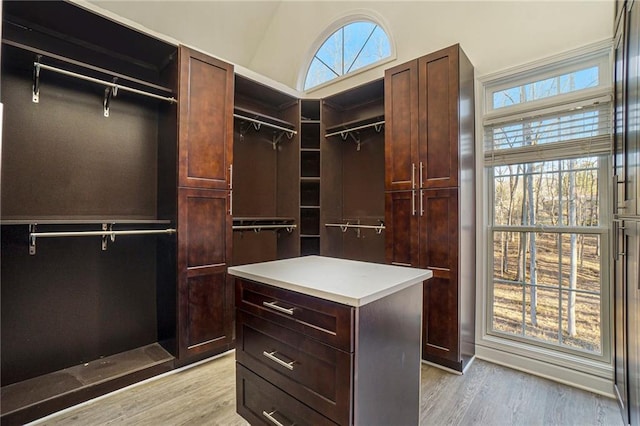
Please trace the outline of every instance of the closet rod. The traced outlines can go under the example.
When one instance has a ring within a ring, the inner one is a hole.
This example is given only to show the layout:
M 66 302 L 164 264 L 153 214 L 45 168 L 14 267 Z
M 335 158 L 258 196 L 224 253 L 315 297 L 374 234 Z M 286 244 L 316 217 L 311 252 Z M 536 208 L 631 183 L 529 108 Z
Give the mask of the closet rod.
M 234 112 L 233 116 L 240 119 L 249 121 L 257 124 L 262 125 L 286 132 L 290 134 L 292 136 L 298 133 L 297 132 L 297 131 L 280 126 L 259 120 L 241 115 Z
M 384 225 L 364 225 L 342 224 L 338 224 L 328 223 L 324 225 L 327 227 L 338 227 L 346 229 L 348 228 L 369 229 L 382 230 L 386 229 Z
M 236 225 L 232 226 L 232 230 L 251 230 L 272 229 L 288 229 L 286 230 L 297 228 L 297 225 L 293 224 L 289 225 Z
M 1 43 L 23 50 L 33 53 L 41 57 L 45 57 L 56 61 L 60 61 L 72 65 L 95 71 L 125 80 L 164 92 L 173 93 L 171 89 L 143 80 L 93 65 L 63 56 L 44 50 L 3 38 Z
M 114 231 L 110 230 L 94 231 L 80 231 L 58 232 L 30 232 L 30 238 L 39 238 L 62 237 L 72 237 L 95 236 L 108 236 L 131 235 L 169 234 L 173 234 L 176 233 L 176 229 L 170 228 L 169 229 L 151 230 L 128 230 Z
M 343 135 L 350 132 L 367 128 L 372 127 L 376 127 L 381 126 L 386 123 L 385 122 L 384 120 L 377 122 L 363 125 L 350 128 L 325 134 L 325 137 L 328 137 L 338 135 Z
M 148 92 L 126 86 L 87 76 L 77 73 L 65 70 L 37 62 L 34 62 L 34 68 L 36 75 L 39 74 L 39 69 L 43 69 L 55 72 L 61 74 L 104 85 L 113 89 L 126 91 L 150 97 L 161 100 L 167 101 L 171 103 L 177 103 L 176 99 L 172 97 L 167 97 L 158 95 Z
M 341 224 L 327 223 L 324 227 L 339 227 L 344 234 L 350 228 L 355 229 L 357 238 L 361 238 L 361 229 L 374 229 L 379 236 L 385 228 L 386 229 L 384 224 L 378 225 L 360 225 L 347 223 L 345 224 Z

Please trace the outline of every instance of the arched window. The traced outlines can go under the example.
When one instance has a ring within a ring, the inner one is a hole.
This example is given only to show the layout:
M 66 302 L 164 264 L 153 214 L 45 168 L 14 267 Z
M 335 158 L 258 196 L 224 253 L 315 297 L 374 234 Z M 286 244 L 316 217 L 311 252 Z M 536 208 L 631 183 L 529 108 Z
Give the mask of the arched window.
M 303 89 L 307 90 L 334 79 L 383 60 L 391 55 L 391 44 L 388 36 L 378 24 L 369 21 L 360 20 L 355 22 L 348 23 L 337 30 L 328 37 L 316 52 L 311 61 L 307 71 Z

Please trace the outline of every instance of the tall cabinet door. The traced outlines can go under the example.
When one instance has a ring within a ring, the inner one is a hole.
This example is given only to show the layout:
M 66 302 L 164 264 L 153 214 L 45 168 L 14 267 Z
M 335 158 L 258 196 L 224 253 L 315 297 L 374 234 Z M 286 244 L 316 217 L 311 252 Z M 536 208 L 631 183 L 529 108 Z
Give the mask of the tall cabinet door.
M 455 369 L 461 370 L 460 359 L 458 301 L 458 189 L 444 189 L 442 190 L 421 190 L 419 207 L 420 215 L 420 229 L 421 253 L 420 266 L 433 271 L 433 278 L 425 283 L 423 297 L 423 358 L 432 359 L 436 358 L 439 363 Z
M 387 262 L 394 265 L 419 267 L 419 241 L 418 228 L 419 218 L 417 210 L 417 191 L 397 191 L 385 193 L 385 257 Z
M 233 66 L 180 45 L 179 54 L 180 69 L 179 138 L 179 187 L 219 189 L 228 189 L 230 179 L 233 149 L 233 99 L 234 77 Z
M 629 424 L 634 425 L 640 424 L 640 220 L 624 221 L 625 235 L 627 294 L 627 307 L 626 311 L 628 320 L 627 325 L 628 387 Z
M 232 220 L 229 214 L 229 192 L 216 190 L 179 189 L 178 234 L 178 274 L 179 354 L 181 359 L 227 347 L 232 342 L 233 298 L 232 286 L 227 282 L 226 271 L 231 254 Z
M 415 189 L 417 184 L 418 132 L 418 96 L 417 92 L 418 84 L 418 61 L 414 60 L 385 71 L 385 191 L 401 191 Z
M 459 49 L 456 45 L 420 58 L 418 63 L 419 97 L 419 147 L 418 178 L 420 188 L 441 188 L 458 186 L 458 175 L 459 171 L 458 158 L 458 121 L 459 79 L 458 75 Z
M 232 194 L 231 181 L 234 77 L 233 66 L 187 48 L 180 46 L 178 126 L 178 298 L 177 302 L 178 318 L 178 364 L 183 364 L 230 349 L 233 339 L 233 305 L 232 288 L 227 282 L 226 269 L 231 258 L 232 238 Z

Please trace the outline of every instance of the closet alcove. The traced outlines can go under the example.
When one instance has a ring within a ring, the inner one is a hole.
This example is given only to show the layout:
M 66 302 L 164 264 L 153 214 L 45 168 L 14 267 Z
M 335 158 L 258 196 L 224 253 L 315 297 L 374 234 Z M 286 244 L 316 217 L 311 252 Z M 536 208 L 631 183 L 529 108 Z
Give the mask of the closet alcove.
M 234 106 L 233 177 L 232 213 L 233 217 L 233 241 L 232 264 L 237 265 L 299 256 L 299 203 L 298 184 L 299 162 L 299 125 L 300 107 L 298 99 L 237 74 L 235 78 Z
M 137 32 L 65 2 L 3 2 L 1 96 L 4 109 L 2 144 L 1 238 L 2 424 L 22 423 L 55 410 L 172 369 L 175 353 L 167 342 L 175 338 L 176 116 L 177 47 Z
M 322 99 L 321 177 L 321 251 L 323 255 L 366 261 L 385 263 L 385 245 L 384 218 L 385 214 L 384 189 L 385 156 L 384 145 L 384 79 L 379 79 Z

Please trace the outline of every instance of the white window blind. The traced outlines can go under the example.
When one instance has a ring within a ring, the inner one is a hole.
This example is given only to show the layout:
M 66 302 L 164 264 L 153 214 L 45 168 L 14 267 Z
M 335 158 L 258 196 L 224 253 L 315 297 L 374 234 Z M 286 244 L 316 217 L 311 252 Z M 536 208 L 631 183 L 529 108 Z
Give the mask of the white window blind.
M 485 166 L 493 166 L 603 155 L 610 153 L 612 148 L 612 137 L 611 96 L 607 95 L 562 105 L 557 105 L 531 112 L 509 115 L 498 118 L 485 120 L 484 133 L 485 150 L 484 154 Z

